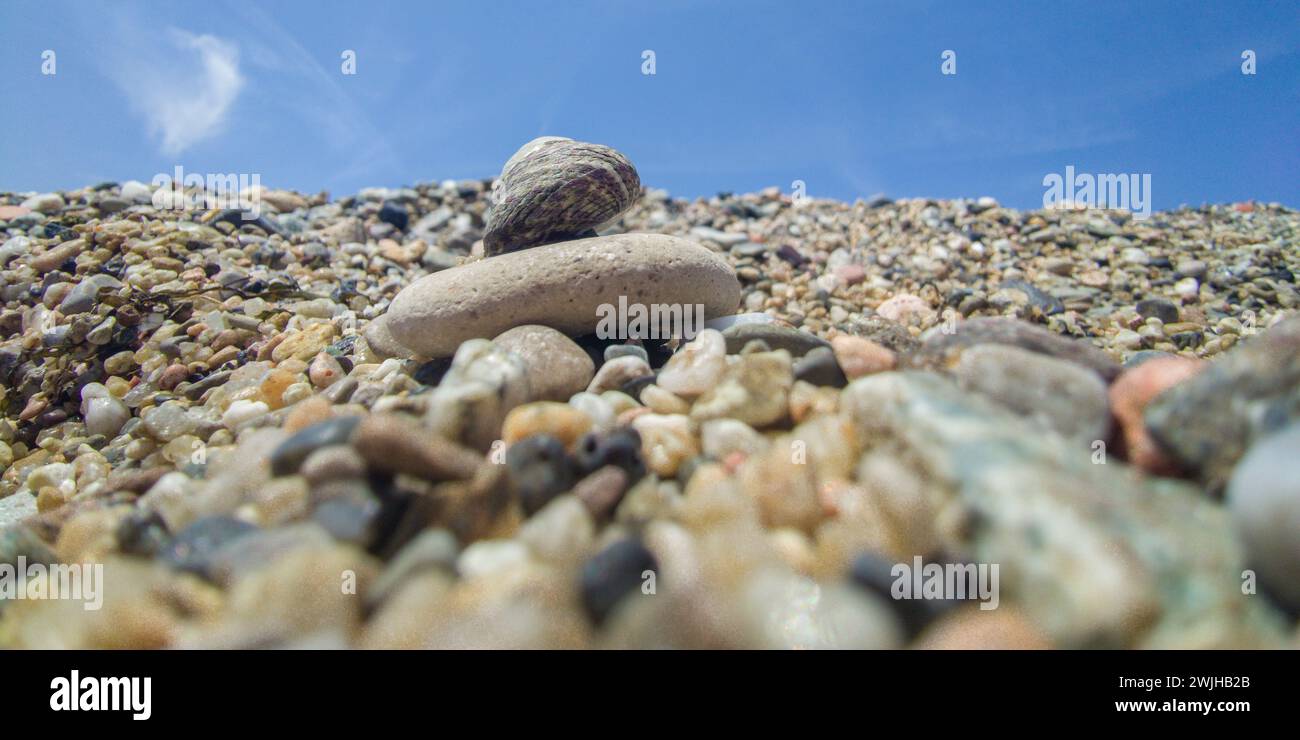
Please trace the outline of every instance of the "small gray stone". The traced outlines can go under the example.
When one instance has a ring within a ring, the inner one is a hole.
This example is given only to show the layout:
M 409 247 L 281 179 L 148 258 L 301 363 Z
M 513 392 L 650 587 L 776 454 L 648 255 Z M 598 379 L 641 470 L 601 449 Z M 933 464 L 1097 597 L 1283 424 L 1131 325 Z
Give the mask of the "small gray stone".
M 207 577 L 213 577 L 213 556 L 227 544 L 257 531 L 257 527 L 244 521 L 226 516 L 213 516 L 200 519 L 184 529 L 169 543 L 160 555 L 162 560 L 179 570 Z
M 615 344 L 607 346 L 604 350 L 603 355 L 604 362 L 608 362 L 619 357 L 634 356 L 649 364 L 649 358 L 645 348 L 639 345 L 625 344 Z
M 270 459 L 271 472 L 273 476 L 291 475 L 297 471 L 310 454 L 321 448 L 347 443 L 360 421 L 359 416 L 340 416 L 304 428 L 283 441 L 271 454 Z
M 103 289 L 118 289 L 122 287 L 122 283 L 111 275 L 103 274 L 97 274 L 85 278 L 72 289 L 64 298 L 60 304 L 59 311 L 65 315 L 70 315 L 84 313 L 94 309 L 99 291 Z
M 832 349 L 825 347 L 815 347 L 794 363 L 794 375 L 796 380 L 802 380 L 818 386 L 826 386 L 838 388 L 842 388 L 847 385 L 847 378 L 840 367 Z
M 1139 315 L 1145 318 L 1156 317 L 1164 324 L 1175 323 L 1179 320 L 1179 309 L 1172 301 L 1162 298 L 1149 298 L 1137 302 L 1136 310 Z

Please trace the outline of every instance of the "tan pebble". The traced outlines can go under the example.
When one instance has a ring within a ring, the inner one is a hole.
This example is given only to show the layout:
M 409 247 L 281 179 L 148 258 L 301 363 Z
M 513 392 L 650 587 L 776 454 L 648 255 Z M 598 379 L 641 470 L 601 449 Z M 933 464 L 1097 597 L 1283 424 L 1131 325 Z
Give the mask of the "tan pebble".
M 37 511 L 41 513 L 45 513 L 61 507 L 67 502 L 67 498 L 65 494 L 58 489 L 52 486 L 46 486 L 41 488 L 36 497 L 36 503 Z
M 316 388 L 326 388 L 344 376 L 342 365 L 331 355 L 322 351 L 316 355 L 307 371 L 311 382 Z
M 282 361 L 276 365 L 276 369 L 295 374 L 295 375 L 305 373 L 309 366 L 307 362 L 294 358 Z
M 274 336 L 258 347 L 256 353 L 256 359 L 260 362 L 264 362 L 272 359 L 274 352 L 285 339 L 287 335 L 281 333 Z
M 963 608 L 949 614 L 934 623 L 919 637 L 915 647 L 921 649 L 944 650 L 1045 650 L 1053 647 L 1049 638 L 1021 611 L 1012 606 L 1001 605 L 995 609 Z
M 44 412 L 48 406 L 48 400 L 38 395 L 30 398 L 18 417 L 20 421 L 29 421 Z
M 632 356 L 625 356 L 615 358 L 603 364 L 597 372 L 586 391 L 599 394 L 611 390 L 617 390 L 634 379 L 654 374 L 648 363 L 638 357 Z
M 649 408 L 639 406 L 620 412 L 616 417 L 615 426 L 620 427 L 626 426 L 631 424 L 639 417 L 644 415 L 654 413 Z
M 680 397 L 657 385 L 652 384 L 643 389 L 640 399 L 654 412 L 660 414 L 688 414 L 691 406 Z
M 611 390 L 600 393 L 600 397 L 609 403 L 614 412 L 618 414 L 628 410 L 641 407 L 640 403 L 628 394 L 615 390 Z
M 849 380 L 875 373 L 888 371 L 894 369 L 897 359 L 895 352 L 877 343 L 865 338 L 846 334 L 841 334 L 832 341 L 832 348 L 838 363 Z
M 699 448 L 691 429 L 690 419 L 684 415 L 663 415 L 646 413 L 637 416 L 632 422 L 632 426 L 641 436 L 643 456 L 648 467 L 661 477 L 671 477 L 675 475 L 681 463 L 694 456 L 699 454 Z
M 287 387 L 283 392 L 281 398 L 284 406 L 292 406 L 312 396 L 314 392 L 310 384 L 302 381 L 298 381 Z
M 73 283 L 56 283 L 47 289 L 42 298 L 42 303 L 48 308 L 56 308 L 73 288 Z
M 759 515 L 755 501 L 741 490 L 731 470 L 722 464 L 712 463 L 702 463 L 694 472 L 686 485 L 683 521 L 689 527 L 703 531 L 716 530 L 722 522 L 744 522 L 757 527 Z
M 103 382 L 112 396 L 120 399 L 131 387 L 130 383 L 123 378 L 116 376 L 112 376 Z
M 210 345 L 214 351 L 237 345 L 239 340 L 239 334 L 236 330 L 230 329 L 226 329 L 217 334 Z
M 142 469 L 120 469 L 110 474 L 106 487 L 106 491 L 126 491 L 139 494 L 144 493 L 160 480 L 169 470 L 165 467 Z
M 370 355 L 374 358 L 380 360 L 390 357 L 405 359 L 413 357 L 412 353 L 393 338 L 387 327 L 387 315 L 384 314 L 369 322 L 362 331 L 363 337 Z
M 768 533 L 769 541 L 785 563 L 797 572 L 807 575 L 812 573 L 816 565 L 816 555 L 813 547 L 807 536 L 800 531 L 788 528 L 779 528 Z
M 527 325 L 512 328 L 493 339 L 493 343 L 514 353 L 525 361 L 531 394 L 533 400 L 566 401 L 575 394 L 584 390 L 593 379 L 595 366 L 590 356 L 570 338 L 552 328 L 535 325 Z
M 190 372 L 188 366 L 181 364 L 174 364 L 167 367 L 160 377 L 158 382 L 161 389 L 170 391 L 187 378 Z
M 329 323 L 316 323 L 284 340 L 271 352 L 271 359 L 279 362 L 291 357 L 304 361 L 308 361 L 332 342 L 337 333 L 336 327 Z
M 526 437 L 538 434 L 548 434 L 557 438 L 567 447 L 572 447 L 574 443 L 591 429 L 592 421 L 588 416 L 577 409 L 565 403 L 549 401 L 544 401 L 526 404 L 512 409 L 506 416 L 502 429 L 502 439 L 509 445 Z
M 658 375 L 656 383 L 660 388 L 686 398 L 695 398 L 707 392 L 715 386 L 726 369 L 726 340 L 721 332 L 713 329 L 706 329 L 669 359 Z
M 272 410 L 281 408 L 286 405 L 283 396 L 284 392 L 299 379 L 297 375 L 277 369 L 270 372 L 260 385 L 260 400 L 264 401 Z
M 838 410 L 839 394 L 836 389 L 829 387 L 819 387 L 805 381 L 795 381 L 790 393 L 790 417 L 797 424 L 815 416 L 823 414 L 833 414 Z
M 1099 270 L 1087 270 L 1078 277 L 1079 282 L 1086 286 L 1093 287 L 1104 287 L 1108 284 L 1110 279 L 1108 274 Z
M 284 430 L 291 434 L 312 425 L 332 418 L 334 414 L 332 404 L 323 397 L 316 396 L 296 404 L 288 414 L 283 425 Z
M 352 437 L 352 445 L 371 467 L 395 473 L 403 473 L 431 480 L 467 480 L 473 476 L 483 458 L 473 451 L 435 434 L 394 414 L 372 414 L 361 421 Z
M 375 559 L 354 547 L 338 545 L 325 547 L 317 545 L 293 550 L 236 580 L 229 590 L 227 618 L 246 625 L 276 625 L 293 636 L 341 630 L 347 635 L 359 627 L 362 619 L 362 600 L 355 594 L 363 594 L 377 576 L 379 568 Z M 340 589 L 340 574 L 350 574 L 356 590 Z
M 116 548 L 116 533 L 119 523 L 129 510 L 128 506 L 111 508 L 87 509 L 73 513 L 60 530 L 53 548 L 63 563 L 95 561 Z
M 85 250 L 86 245 L 84 239 L 75 239 L 63 243 L 47 250 L 43 253 L 31 259 L 29 265 L 39 274 L 43 274 L 58 268 L 70 259 L 74 258 Z
M 721 418 L 735 418 L 758 430 L 774 424 L 787 417 L 789 410 L 789 394 L 793 381 L 791 354 L 785 350 L 741 354 L 738 361 L 729 366 L 719 383 L 694 402 L 690 414 L 692 420 L 699 421 Z
M 810 533 L 824 515 L 811 468 L 806 459 L 807 451 L 801 445 L 801 441 L 789 435 L 782 435 L 765 452 L 748 457 L 738 472 L 742 490 L 757 500 L 765 524 L 770 527 L 789 527 Z
M 385 258 L 402 265 L 408 264 L 412 258 L 411 254 L 399 243 L 392 239 L 382 239 L 379 243 L 380 255 Z
M 573 489 L 574 495 L 585 504 L 592 515 L 597 521 L 604 521 L 612 515 L 627 487 L 628 481 L 628 474 L 618 466 L 609 465 L 595 471 L 578 482 Z
M 208 360 L 208 365 L 213 368 L 218 367 L 237 358 L 240 351 L 238 347 L 234 346 L 226 346 L 212 353 Z
M 393 593 L 382 601 L 374 614 L 367 619 L 359 644 L 362 649 L 400 649 L 419 650 L 428 647 L 431 632 L 436 631 L 441 622 L 433 620 L 430 616 L 443 614 L 455 581 L 451 575 L 439 570 L 426 569 L 414 573 L 393 587 Z
M 876 312 L 880 317 L 907 325 L 924 325 L 935 316 L 935 312 L 925 300 L 915 295 L 903 293 L 890 298 L 877 307 Z

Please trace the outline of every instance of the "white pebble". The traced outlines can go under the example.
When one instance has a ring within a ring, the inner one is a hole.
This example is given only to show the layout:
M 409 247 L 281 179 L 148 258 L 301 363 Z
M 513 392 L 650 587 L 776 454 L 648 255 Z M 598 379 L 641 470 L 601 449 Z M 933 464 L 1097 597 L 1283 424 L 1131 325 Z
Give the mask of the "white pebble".
M 462 578 L 469 579 L 495 574 L 527 563 L 529 559 L 529 551 L 523 543 L 517 540 L 482 540 L 469 545 L 461 554 L 457 561 L 457 569 Z
M 760 452 L 768 446 L 766 439 L 754 429 L 741 421 L 723 418 L 704 422 L 701 428 L 701 436 L 704 455 L 720 461 L 735 451 L 750 455 Z
M 595 428 L 599 430 L 608 430 L 614 426 L 616 419 L 616 413 L 612 404 L 601 396 L 584 391 L 571 396 L 568 403 L 576 409 L 582 412 L 591 419 Z
M 232 430 L 244 423 L 269 413 L 270 409 L 266 403 L 259 401 L 253 401 L 244 399 L 233 402 L 224 413 L 221 418 L 223 425 Z
M 715 386 L 726 368 L 726 342 L 720 331 L 705 328 L 698 336 L 670 358 L 655 381 L 658 386 L 679 396 L 690 398 L 701 395 Z
M 120 400 L 107 395 L 102 397 L 93 397 L 83 400 L 83 415 L 87 431 L 93 435 L 101 434 L 111 438 L 117 435 L 122 426 L 131 418 L 131 413 L 128 407 Z

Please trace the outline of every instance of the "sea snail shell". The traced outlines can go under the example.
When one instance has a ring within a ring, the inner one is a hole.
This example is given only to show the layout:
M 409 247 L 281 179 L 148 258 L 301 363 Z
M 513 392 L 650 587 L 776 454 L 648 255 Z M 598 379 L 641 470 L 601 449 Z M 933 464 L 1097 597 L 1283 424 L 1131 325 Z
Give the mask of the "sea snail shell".
M 493 189 L 493 204 L 487 216 L 483 253 L 490 256 L 555 242 L 594 235 L 594 230 L 615 219 L 630 207 L 640 195 L 640 178 L 628 158 L 612 148 L 559 137 L 540 137 L 525 144 L 509 159 Z

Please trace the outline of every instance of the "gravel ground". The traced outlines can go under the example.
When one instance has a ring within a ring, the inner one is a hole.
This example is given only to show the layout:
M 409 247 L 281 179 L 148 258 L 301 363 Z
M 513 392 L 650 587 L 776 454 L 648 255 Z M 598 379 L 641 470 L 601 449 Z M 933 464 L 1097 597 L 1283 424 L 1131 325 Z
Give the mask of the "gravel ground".
M 715 319 L 691 343 L 618 341 L 530 327 L 463 342 L 453 357 L 420 357 L 389 333 L 394 298 L 421 277 L 435 287 L 483 256 L 491 180 L 367 190 L 348 198 L 264 190 L 256 220 L 222 208 L 158 209 L 140 182 L 45 194 L 0 194 L 0 410 L 0 564 L 104 563 L 103 609 L 67 599 L 0 599 L 0 647 L 1249 647 L 1295 645 L 1300 553 L 1297 423 L 1300 419 L 1300 322 L 1296 316 L 1300 213 L 1277 204 L 1243 203 L 1159 212 L 1142 221 L 1112 210 L 1008 210 L 992 200 L 794 201 L 776 190 L 687 201 L 648 189 L 601 236 L 645 231 L 697 243 L 703 270 L 725 261 L 740 286 L 739 319 Z M 996 599 L 896 598 L 897 566 L 922 563 L 997 566 Z M 562 301 L 527 323 L 561 325 Z M 597 265 L 584 281 L 626 280 Z M 521 280 L 546 282 L 541 259 Z M 484 320 L 471 310 L 449 322 Z

